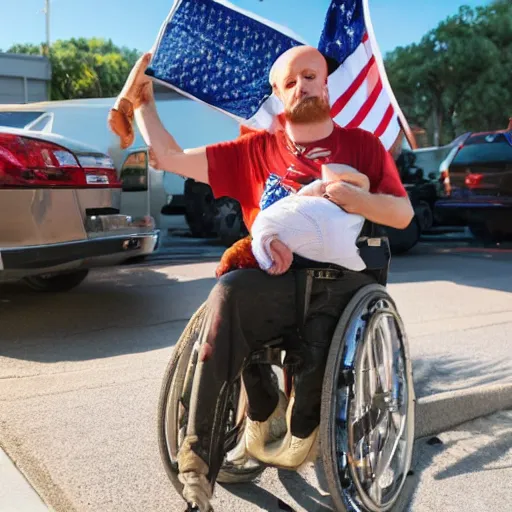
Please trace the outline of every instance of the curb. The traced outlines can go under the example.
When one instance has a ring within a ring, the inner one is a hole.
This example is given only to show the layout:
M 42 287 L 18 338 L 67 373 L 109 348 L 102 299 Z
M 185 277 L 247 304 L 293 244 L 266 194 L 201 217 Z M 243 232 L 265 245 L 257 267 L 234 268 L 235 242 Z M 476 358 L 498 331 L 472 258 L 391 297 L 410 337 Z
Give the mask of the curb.
M 0 446 L 0 510 L 3 512 L 47 512 L 49 510 L 40 497 L 22 473 L 11 460 Z
M 415 439 L 442 433 L 462 424 L 473 420 L 477 418 L 490 415 L 498 411 L 512 409 L 512 382 L 486 385 L 466 389 L 447 392 L 417 399 L 416 407 L 415 428 Z

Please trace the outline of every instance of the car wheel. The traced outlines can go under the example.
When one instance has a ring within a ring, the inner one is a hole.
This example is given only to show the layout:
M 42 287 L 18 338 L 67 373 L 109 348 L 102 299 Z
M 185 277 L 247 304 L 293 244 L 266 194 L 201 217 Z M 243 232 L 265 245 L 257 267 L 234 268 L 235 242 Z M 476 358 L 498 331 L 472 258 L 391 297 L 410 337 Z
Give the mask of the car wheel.
M 90 271 L 86 269 L 82 269 L 71 272 L 45 274 L 27 277 L 24 280 L 27 285 L 34 290 L 44 292 L 64 292 L 72 289 L 82 283 Z
M 219 238 L 224 246 L 229 247 L 242 238 L 247 236 L 248 232 L 245 226 L 240 205 L 237 201 L 229 198 L 222 198 L 216 201 L 216 206 L 215 229 Z
M 189 179 L 185 182 L 184 194 L 185 200 L 185 218 L 189 228 L 193 237 L 209 237 L 214 235 L 214 224 L 216 209 L 213 193 L 209 185 Z
M 415 210 L 416 215 L 420 224 L 421 233 L 430 230 L 432 227 L 434 222 L 434 218 L 432 210 L 430 206 L 427 202 L 422 200 L 418 206 Z
M 385 228 L 388 236 L 391 252 L 394 255 L 404 254 L 415 246 L 418 242 L 421 235 L 421 230 L 419 221 L 415 215 L 408 227 L 402 230 L 387 227 Z

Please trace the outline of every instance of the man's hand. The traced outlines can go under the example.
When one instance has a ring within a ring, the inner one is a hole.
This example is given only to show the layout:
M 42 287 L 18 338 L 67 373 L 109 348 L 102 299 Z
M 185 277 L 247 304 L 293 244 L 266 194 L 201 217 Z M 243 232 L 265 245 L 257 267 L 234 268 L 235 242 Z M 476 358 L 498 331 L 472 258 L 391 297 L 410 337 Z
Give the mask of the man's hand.
M 321 170 L 322 174 L 322 178 L 325 183 L 332 183 L 340 181 L 344 181 L 350 183 L 363 189 L 369 192 L 370 186 L 370 182 L 368 176 L 360 172 L 353 167 L 345 164 L 323 164 Z
M 293 254 L 291 250 L 282 242 L 278 238 L 274 238 L 270 244 L 270 254 L 272 259 L 274 263 L 267 272 L 272 275 L 279 275 L 283 274 L 288 271 L 292 263 L 293 259 Z
M 372 222 L 397 229 L 405 229 L 410 223 L 415 215 L 410 200 L 407 196 L 403 197 L 399 197 L 383 194 L 373 194 L 362 189 L 343 182 L 330 183 L 326 188 L 326 193 L 325 197 L 333 202 L 349 213 L 360 215 Z
M 343 182 L 351 184 L 362 189 L 367 192 L 370 190 L 370 182 L 368 176 L 362 173 L 355 173 L 349 172 L 347 173 L 343 173 L 339 175 L 339 180 Z
M 370 195 L 368 191 L 356 185 L 340 181 L 338 182 L 331 182 L 326 187 L 325 197 L 345 210 L 346 212 L 356 214 L 362 214 L 364 207 L 364 203 Z

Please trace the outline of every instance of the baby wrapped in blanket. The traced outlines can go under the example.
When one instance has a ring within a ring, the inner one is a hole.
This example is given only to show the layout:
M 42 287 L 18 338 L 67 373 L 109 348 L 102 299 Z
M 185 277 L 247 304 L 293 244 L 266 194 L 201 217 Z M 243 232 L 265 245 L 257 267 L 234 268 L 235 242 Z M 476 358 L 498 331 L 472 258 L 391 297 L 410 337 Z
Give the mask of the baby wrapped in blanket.
M 340 164 L 331 164 L 322 167 L 322 178 L 304 187 L 296 193 L 280 199 L 259 213 L 256 218 L 251 229 L 253 254 L 262 270 L 267 270 L 274 265 L 269 243 L 276 238 L 282 242 L 295 254 L 314 261 L 335 264 L 356 271 L 364 270 L 366 266 L 360 255 L 356 243 L 365 221 L 363 216 L 348 213 L 328 199 L 324 197 L 322 184 L 339 180 L 339 173 L 359 172 L 350 166 Z M 356 186 L 345 182 L 344 186 Z

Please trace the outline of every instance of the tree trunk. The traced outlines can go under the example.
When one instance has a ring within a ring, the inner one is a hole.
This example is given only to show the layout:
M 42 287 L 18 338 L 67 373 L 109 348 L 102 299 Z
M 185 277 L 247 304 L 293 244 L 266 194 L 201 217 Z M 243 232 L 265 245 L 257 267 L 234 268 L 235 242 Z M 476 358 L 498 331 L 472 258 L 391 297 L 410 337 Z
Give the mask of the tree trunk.
M 432 111 L 433 119 L 433 146 L 439 146 L 441 141 L 442 134 L 443 120 L 443 112 L 441 102 L 438 100 L 434 101 L 433 112 Z

